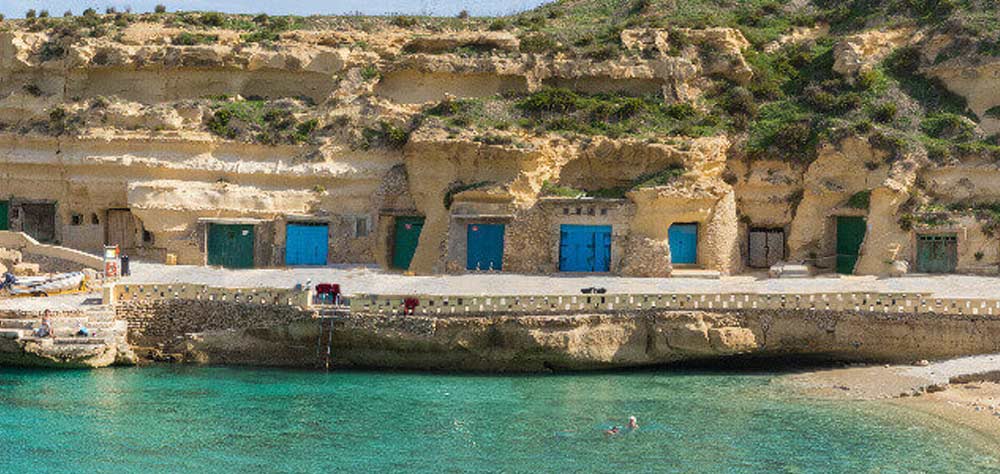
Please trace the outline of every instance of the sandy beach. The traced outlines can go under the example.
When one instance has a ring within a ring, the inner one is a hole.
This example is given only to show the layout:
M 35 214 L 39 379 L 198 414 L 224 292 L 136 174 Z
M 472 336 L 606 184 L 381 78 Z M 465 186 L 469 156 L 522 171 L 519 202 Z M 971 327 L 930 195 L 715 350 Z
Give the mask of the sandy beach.
M 910 410 L 920 422 L 949 423 L 970 434 L 973 442 L 986 450 L 1000 449 L 1000 373 L 996 369 L 1000 362 L 1000 356 L 978 356 L 915 366 L 882 365 L 876 366 L 856 366 L 823 370 L 786 376 L 782 382 L 810 396 L 856 400 L 868 403 L 887 403 Z

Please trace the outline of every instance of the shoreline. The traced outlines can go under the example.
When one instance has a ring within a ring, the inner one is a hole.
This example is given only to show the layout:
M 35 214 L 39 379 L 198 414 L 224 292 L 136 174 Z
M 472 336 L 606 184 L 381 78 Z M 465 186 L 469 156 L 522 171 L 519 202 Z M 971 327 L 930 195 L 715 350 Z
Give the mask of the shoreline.
M 979 356 L 932 363 L 924 366 L 880 365 L 854 366 L 821 370 L 792 374 L 779 377 L 778 382 L 808 397 L 835 400 L 850 400 L 874 404 L 885 404 L 908 411 L 918 424 L 939 426 L 942 422 L 959 429 L 979 448 L 985 452 L 994 453 L 1000 448 L 1000 387 L 995 372 L 981 370 L 991 364 L 1000 365 L 1000 356 Z

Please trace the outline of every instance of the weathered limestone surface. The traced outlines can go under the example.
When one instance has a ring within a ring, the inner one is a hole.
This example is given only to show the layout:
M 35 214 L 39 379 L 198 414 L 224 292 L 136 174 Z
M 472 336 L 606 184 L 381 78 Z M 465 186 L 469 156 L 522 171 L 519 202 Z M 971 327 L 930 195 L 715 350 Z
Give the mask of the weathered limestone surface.
M 1000 319 L 980 316 L 898 315 L 821 312 L 773 311 L 708 312 L 702 311 L 646 311 L 634 313 L 562 316 L 449 317 L 355 315 L 334 320 L 332 361 L 337 366 L 445 370 L 508 371 L 583 370 L 656 365 L 691 360 L 715 359 L 737 355 L 815 357 L 847 361 L 906 362 L 1000 351 Z M 305 366 L 316 365 L 320 320 L 288 316 L 286 321 L 272 326 L 207 331 L 173 339 L 164 351 L 174 351 L 185 360 L 203 363 Z

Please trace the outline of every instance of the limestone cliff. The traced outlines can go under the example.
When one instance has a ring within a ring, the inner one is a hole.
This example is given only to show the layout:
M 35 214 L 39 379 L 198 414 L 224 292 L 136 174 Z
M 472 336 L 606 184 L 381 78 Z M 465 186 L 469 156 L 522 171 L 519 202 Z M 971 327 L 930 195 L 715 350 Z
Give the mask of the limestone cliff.
M 835 270 L 838 217 L 863 217 L 867 228 L 859 248 L 850 250 L 854 273 L 888 275 L 907 262 L 918 268 L 922 235 L 955 237 L 957 254 L 946 271 L 996 273 L 1000 244 L 992 238 L 1000 192 L 989 181 L 1000 153 L 995 36 L 987 26 L 996 6 L 977 1 L 960 7 L 872 2 L 851 16 L 825 1 L 742 3 L 727 10 L 712 2 L 639 2 L 633 6 L 590 0 L 546 6 L 507 18 L 484 19 L 276 17 L 195 13 L 117 13 L 4 20 L 0 25 L 0 175 L 10 226 L 89 252 L 113 242 L 146 259 L 208 264 L 211 232 L 227 225 L 253 225 L 253 266 L 285 266 L 288 225 L 327 225 L 326 259 L 313 264 L 373 263 L 424 274 L 489 269 L 522 272 L 580 271 L 564 259 L 563 228 L 608 228 L 608 249 L 581 259 L 586 271 L 666 277 L 680 264 L 731 274 L 788 260 L 804 261 L 820 272 Z M 479 225 L 504 225 L 503 264 L 470 258 L 468 231 Z M 694 256 L 672 256 L 670 236 L 673 225 L 694 226 Z M 398 248 L 397 223 L 423 218 L 411 256 Z M 761 235 L 780 236 L 759 256 Z

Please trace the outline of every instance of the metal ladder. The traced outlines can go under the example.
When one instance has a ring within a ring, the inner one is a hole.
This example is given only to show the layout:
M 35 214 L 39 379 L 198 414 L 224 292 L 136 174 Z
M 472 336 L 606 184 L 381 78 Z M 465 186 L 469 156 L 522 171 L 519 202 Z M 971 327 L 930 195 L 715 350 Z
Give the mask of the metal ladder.
M 332 347 L 334 318 L 319 318 L 320 329 L 317 342 L 317 368 L 321 368 L 326 371 L 329 371 L 332 360 Z M 324 324 L 324 319 L 328 320 L 329 324 Z

